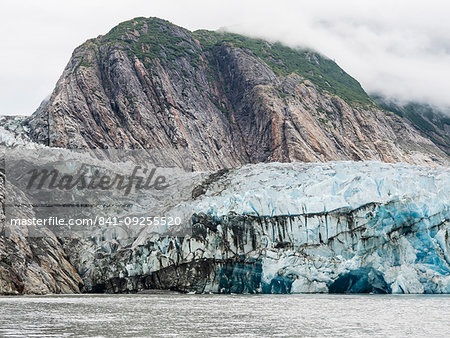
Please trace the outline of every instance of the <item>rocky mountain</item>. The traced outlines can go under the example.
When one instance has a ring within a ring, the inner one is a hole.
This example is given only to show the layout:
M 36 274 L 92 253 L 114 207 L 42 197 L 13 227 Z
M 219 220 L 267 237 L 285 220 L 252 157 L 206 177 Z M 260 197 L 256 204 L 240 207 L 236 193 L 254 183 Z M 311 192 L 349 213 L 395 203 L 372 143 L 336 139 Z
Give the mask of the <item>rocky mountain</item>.
M 426 293 L 450 293 L 449 182 L 448 122 L 415 107 L 389 107 L 370 98 L 356 81 L 332 61 L 314 51 L 294 49 L 279 44 L 223 32 L 189 31 L 158 18 L 137 18 L 118 25 L 107 34 L 88 41 L 76 49 L 51 95 L 31 117 L 1 117 L 0 122 L 1 169 L 0 187 L 0 294 L 104 292 L 134 292 L 150 289 L 169 289 L 183 292 L 254 293 L 325 292 Z M 88 191 L 74 185 L 70 190 L 66 185 L 30 192 L 22 180 L 34 167 L 52 165 L 62 173 L 72 174 L 76 168 L 91 178 L 100 173 L 111 175 L 130 175 L 136 164 L 130 156 L 114 155 L 110 148 L 137 149 L 137 163 L 155 164 L 155 160 L 174 163 L 166 169 L 168 189 L 164 191 L 139 191 L 123 196 L 120 189 Z M 53 216 L 78 216 L 93 219 L 97 216 L 131 220 L 143 216 L 147 223 L 95 223 L 84 229 L 67 224 L 54 228 L 47 225 L 36 227 L 6 221 L 14 217 L 16 221 Z M 179 216 L 178 226 L 155 225 L 153 217 Z M 78 149 L 109 148 L 104 155 Z M 411 164 L 389 164 L 381 162 L 406 162 Z
M 137 18 L 118 25 L 105 35 L 89 40 L 75 50 L 51 96 L 26 122 L 32 140 L 50 146 L 76 148 L 120 148 L 161 149 L 169 158 L 181 158 L 181 153 L 188 152 L 193 160 L 193 169 L 216 169 L 257 162 L 280 161 L 381 160 L 387 162 L 405 162 L 427 165 L 448 164 L 448 154 L 434 143 L 436 139 L 422 133 L 407 119 L 379 108 L 369 97 L 357 82 L 332 61 L 314 51 L 291 49 L 280 44 L 229 33 L 205 31 L 192 32 L 157 18 Z

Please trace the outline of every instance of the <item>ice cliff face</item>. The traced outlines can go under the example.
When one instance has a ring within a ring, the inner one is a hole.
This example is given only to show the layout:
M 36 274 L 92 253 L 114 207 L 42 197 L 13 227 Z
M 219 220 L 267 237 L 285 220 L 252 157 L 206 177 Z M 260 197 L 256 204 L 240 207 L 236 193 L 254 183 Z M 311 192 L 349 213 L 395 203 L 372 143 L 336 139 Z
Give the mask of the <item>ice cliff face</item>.
M 73 240 L 65 244 L 71 260 L 81 274 L 87 288 L 92 291 L 127 292 L 150 288 L 159 288 L 193 292 L 253 293 L 328 292 L 423 293 L 450 293 L 450 255 L 449 224 L 450 170 L 445 168 L 433 169 L 400 164 L 392 165 L 376 162 L 332 162 L 325 164 L 270 164 L 250 165 L 216 174 L 213 179 L 205 180 L 193 190 L 193 202 L 178 204 L 177 209 L 192 210 L 192 235 L 183 238 L 147 236 L 145 230 L 132 244 L 121 246 L 113 237 L 101 242 L 98 238 L 87 241 Z

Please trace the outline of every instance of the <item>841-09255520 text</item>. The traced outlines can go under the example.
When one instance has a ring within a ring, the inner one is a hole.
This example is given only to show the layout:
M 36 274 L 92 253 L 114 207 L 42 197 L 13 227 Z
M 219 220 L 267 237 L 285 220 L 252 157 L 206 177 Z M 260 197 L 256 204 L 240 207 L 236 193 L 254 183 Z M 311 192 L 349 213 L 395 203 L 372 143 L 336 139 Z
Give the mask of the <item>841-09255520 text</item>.
M 91 218 L 72 218 L 52 217 L 53 216 L 45 218 L 14 218 L 10 220 L 11 225 L 30 226 L 32 225 L 37 226 L 62 226 L 66 225 L 73 226 L 71 225 L 80 226 L 118 226 L 122 225 L 129 226 L 167 226 L 180 225 L 182 221 L 180 217 L 164 216 L 130 216 L 120 217 L 98 216 Z

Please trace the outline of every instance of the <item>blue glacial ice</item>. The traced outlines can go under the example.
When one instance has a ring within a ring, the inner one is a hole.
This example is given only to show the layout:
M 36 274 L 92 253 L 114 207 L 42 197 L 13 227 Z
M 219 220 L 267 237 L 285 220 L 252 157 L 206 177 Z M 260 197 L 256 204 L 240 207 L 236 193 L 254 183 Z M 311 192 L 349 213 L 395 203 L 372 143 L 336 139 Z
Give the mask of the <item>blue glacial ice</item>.
M 331 162 L 327 163 L 275 163 L 248 165 L 226 172 L 207 184 L 191 201 L 183 201 L 167 213 L 190 215 L 192 234 L 181 238 L 150 235 L 145 230 L 127 247 L 111 250 L 109 243 L 84 244 L 86 252 L 99 250 L 100 245 L 107 248 L 108 253 L 103 260 L 93 261 L 85 256 L 84 278 L 88 286 L 102 285 L 103 290 L 114 292 L 133 291 L 145 288 L 167 288 L 190 292 L 287 293 L 341 292 L 408 293 L 450 293 L 450 251 L 449 226 L 450 168 L 428 168 L 403 164 L 389 164 L 377 162 Z

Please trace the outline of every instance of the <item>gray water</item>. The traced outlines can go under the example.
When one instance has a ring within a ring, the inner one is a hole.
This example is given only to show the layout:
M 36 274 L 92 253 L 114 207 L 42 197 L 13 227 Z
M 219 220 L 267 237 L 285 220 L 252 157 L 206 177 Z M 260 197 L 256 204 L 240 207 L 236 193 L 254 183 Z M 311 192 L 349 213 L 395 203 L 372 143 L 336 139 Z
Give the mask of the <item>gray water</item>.
M 139 295 L 100 295 L 0 297 L 0 337 L 42 336 L 131 337 L 141 336 L 164 337 L 264 337 L 269 336 L 286 337 L 305 336 L 309 337 L 342 336 L 407 336 L 430 337 L 450 337 L 450 296 L 409 295 L 221 295 L 141 294 Z

